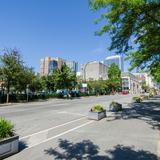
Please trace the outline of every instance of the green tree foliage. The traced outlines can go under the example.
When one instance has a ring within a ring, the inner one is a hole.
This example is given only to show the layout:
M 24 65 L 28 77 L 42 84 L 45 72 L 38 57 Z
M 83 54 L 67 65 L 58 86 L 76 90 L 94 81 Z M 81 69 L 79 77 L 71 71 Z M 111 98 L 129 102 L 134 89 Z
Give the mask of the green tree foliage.
M 109 87 L 112 91 L 112 92 L 116 91 L 120 91 L 121 89 L 121 72 L 118 66 L 114 63 L 113 63 L 109 66 L 108 71 L 108 78 L 107 82 Z
M 35 78 L 35 74 L 32 68 L 30 68 L 23 66 L 20 73 L 19 72 L 19 76 L 17 78 L 16 83 L 14 87 L 16 91 L 17 93 L 17 91 L 20 92 L 24 91 L 25 93 L 27 86 L 31 85 L 34 78 Z
M 98 80 L 96 81 L 89 81 L 87 82 L 89 89 L 90 92 L 95 92 L 97 94 L 101 94 L 102 93 L 103 94 L 108 92 L 108 85 L 106 80 Z
M 28 84 L 28 89 L 29 87 L 30 91 L 35 92 L 42 91 L 44 88 L 43 84 L 42 79 L 39 75 L 34 75 L 31 80 L 31 83 Z
M 42 79 L 42 85 L 44 89 L 50 92 L 55 90 L 55 86 L 54 77 L 53 75 L 49 75 L 41 77 Z
M 160 0 L 89 0 L 90 7 L 94 10 L 98 10 L 102 9 L 102 13 L 99 19 L 96 21 L 97 23 L 102 20 L 106 20 L 104 25 L 97 34 L 101 35 L 108 32 L 111 37 L 112 42 L 109 50 L 115 50 L 119 53 L 126 53 L 131 64 L 131 70 L 137 67 L 144 69 L 149 69 L 150 72 L 154 77 L 157 81 L 160 81 L 160 41 Z
M 52 75 L 54 79 L 54 84 L 56 89 L 71 89 L 75 87 L 76 83 L 76 74 L 73 72 L 71 70 L 68 66 L 64 64 L 65 65 L 62 65 L 61 69 L 56 69 L 53 73 Z
M 30 89 L 30 91 L 34 92 L 38 91 L 42 91 L 43 87 L 43 85 L 41 77 L 37 75 L 35 75 L 35 73 L 33 70 L 33 68 L 30 68 L 24 65 L 24 63 L 18 50 L 16 49 L 5 49 L 3 52 L 1 57 L 0 58 L 0 82 L 1 80 L 4 84 L 4 88 L 2 89 L 6 90 L 7 94 L 7 98 L 6 101 L 8 104 L 9 100 L 9 95 L 11 92 L 11 90 L 15 92 L 16 93 L 20 93 L 25 92 L 26 94 L 26 88 Z
M 146 92 L 146 91 L 150 89 L 149 88 L 146 84 L 146 81 L 144 79 L 143 82 L 142 80 L 140 84 L 142 89 Z
M 1 74 L 0 77 L 2 81 L 3 81 L 5 86 L 7 90 L 7 99 L 6 101 L 8 104 L 9 100 L 9 96 L 10 88 L 15 85 L 17 84 L 17 80 L 19 79 L 23 69 L 23 60 L 22 62 L 21 57 L 19 53 L 16 49 L 10 49 L 12 50 L 5 49 L 3 54 L 4 55 L 0 57 L 0 70 Z

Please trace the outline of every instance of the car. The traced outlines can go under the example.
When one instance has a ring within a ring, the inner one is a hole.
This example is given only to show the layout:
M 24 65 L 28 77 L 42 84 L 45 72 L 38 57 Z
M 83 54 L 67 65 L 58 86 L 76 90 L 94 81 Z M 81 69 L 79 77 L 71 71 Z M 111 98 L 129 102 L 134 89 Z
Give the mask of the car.
M 121 94 L 125 95 L 130 93 L 127 91 L 123 91 L 122 90 Z

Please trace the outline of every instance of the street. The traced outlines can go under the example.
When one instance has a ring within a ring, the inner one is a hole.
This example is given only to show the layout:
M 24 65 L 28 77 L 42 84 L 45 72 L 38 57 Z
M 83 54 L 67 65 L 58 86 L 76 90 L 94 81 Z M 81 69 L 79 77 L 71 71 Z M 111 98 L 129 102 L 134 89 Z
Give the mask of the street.
M 150 107 L 146 109 L 147 103 L 151 104 L 154 100 L 156 115 L 160 109 L 160 99 L 158 98 L 144 102 L 144 108 L 139 108 L 142 106 L 134 106 L 128 105 L 132 100 L 133 95 L 109 95 L 111 96 L 86 97 L 77 99 L 69 100 L 53 99 L 48 101 L 16 104 L 10 106 L 0 107 L 0 116 L 12 121 L 15 126 L 15 131 L 20 137 L 20 152 L 6 159 L 9 160 L 42 160 L 65 159 L 90 159 L 123 160 L 128 159 L 135 160 L 141 157 L 148 160 L 150 159 L 157 160 L 156 155 L 159 154 L 159 122 L 154 112 L 150 112 L 150 117 L 142 111 L 150 111 Z M 86 117 L 89 110 L 94 104 L 100 104 L 104 106 L 104 108 L 108 109 L 110 102 L 114 100 L 121 103 L 126 110 L 126 115 L 122 118 L 111 120 L 104 119 L 100 121 L 96 121 L 90 120 Z M 155 116 L 153 120 L 152 114 Z

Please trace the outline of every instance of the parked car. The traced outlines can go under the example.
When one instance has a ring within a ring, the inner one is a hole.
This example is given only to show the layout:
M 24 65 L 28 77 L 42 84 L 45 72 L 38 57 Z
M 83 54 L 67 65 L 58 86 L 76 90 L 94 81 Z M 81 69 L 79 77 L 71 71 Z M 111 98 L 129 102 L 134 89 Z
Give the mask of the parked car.
M 130 93 L 127 91 L 123 91 L 122 90 L 121 94 L 125 95 Z

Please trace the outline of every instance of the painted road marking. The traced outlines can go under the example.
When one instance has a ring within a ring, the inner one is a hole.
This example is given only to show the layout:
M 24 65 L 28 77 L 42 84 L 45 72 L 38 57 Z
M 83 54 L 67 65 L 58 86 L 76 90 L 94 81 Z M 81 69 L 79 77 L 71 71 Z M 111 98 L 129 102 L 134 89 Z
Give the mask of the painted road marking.
M 159 159 L 160 157 L 160 139 L 158 139 L 157 150 L 157 155 Z
M 41 144 L 49 141 L 59 137 L 66 134 L 71 132 L 75 130 L 90 124 L 94 122 L 95 121 L 90 121 L 88 122 L 87 122 L 83 124 L 73 128 L 69 130 L 63 132 L 59 134 L 45 140 L 44 140 L 41 142 L 28 147 L 28 148 L 25 149 L 29 149 Z
M 47 132 L 54 129 L 67 125 L 80 120 L 84 119 L 86 117 L 81 117 L 81 118 L 67 122 L 53 127 L 40 131 L 26 136 L 20 138 L 20 140 L 25 139 L 38 134 L 42 133 Z
M 60 112 L 57 113 L 60 114 L 69 114 L 74 115 L 85 116 L 87 115 L 76 113 L 64 111 L 60 111 Z

